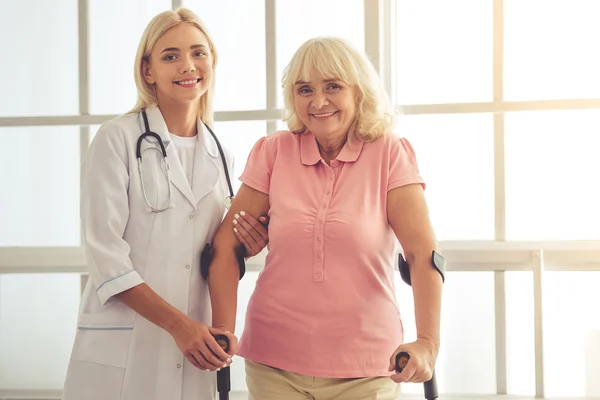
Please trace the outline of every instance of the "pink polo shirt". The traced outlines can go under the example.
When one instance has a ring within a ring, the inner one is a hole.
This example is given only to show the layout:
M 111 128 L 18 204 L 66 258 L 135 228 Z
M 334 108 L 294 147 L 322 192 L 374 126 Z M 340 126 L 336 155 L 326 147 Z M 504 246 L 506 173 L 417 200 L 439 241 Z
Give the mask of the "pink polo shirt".
M 388 376 L 389 357 L 403 340 L 403 330 L 394 287 L 395 236 L 387 217 L 387 191 L 410 183 L 424 183 L 419 173 L 414 151 L 406 139 L 390 135 L 371 143 L 364 143 L 357 140 L 344 146 L 337 158 L 329 166 L 322 160 L 313 133 L 299 135 L 281 131 L 259 140 L 252 149 L 241 181 L 251 187 L 269 195 L 270 205 L 269 245 L 265 268 L 260 274 L 248 305 L 244 332 L 240 339 L 239 355 L 255 362 L 305 375 L 324 377 L 359 377 Z

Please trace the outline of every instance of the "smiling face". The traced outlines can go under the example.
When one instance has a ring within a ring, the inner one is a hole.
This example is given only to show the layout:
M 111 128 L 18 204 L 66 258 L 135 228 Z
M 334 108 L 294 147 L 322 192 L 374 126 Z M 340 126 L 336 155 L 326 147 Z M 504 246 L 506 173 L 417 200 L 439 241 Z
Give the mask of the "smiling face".
M 356 117 L 357 110 L 356 101 L 356 89 L 338 79 L 326 78 L 316 71 L 312 71 L 309 81 L 297 81 L 294 88 L 294 106 L 296 114 L 301 121 L 316 137 L 331 140 L 338 140 L 346 136 Z
M 213 70 L 213 61 L 208 40 L 201 30 L 189 23 L 184 23 L 171 28 L 161 37 L 157 41 L 150 55 L 143 68 L 144 78 L 149 83 L 154 85 L 156 89 L 156 94 L 159 104 L 167 102 L 180 104 L 196 102 L 205 94 L 211 83 Z

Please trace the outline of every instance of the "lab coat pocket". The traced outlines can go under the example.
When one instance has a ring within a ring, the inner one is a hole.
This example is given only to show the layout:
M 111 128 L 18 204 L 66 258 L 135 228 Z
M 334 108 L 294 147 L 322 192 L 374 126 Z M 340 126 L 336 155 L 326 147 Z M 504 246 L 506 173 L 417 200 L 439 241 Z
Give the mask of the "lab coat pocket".
M 129 354 L 133 329 L 129 328 L 116 328 L 112 329 L 104 328 L 79 328 L 76 334 L 74 346 L 71 359 L 75 360 L 121 368 L 125 368 Z
M 99 297 L 91 287 L 86 287 L 84 294 L 84 298 L 82 302 L 83 306 L 80 310 L 78 328 L 88 329 L 97 329 L 101 328 L 108 329 L 121 328 L 132 328 L 136 317 L 136 312 L 127 306 L 115 297 L 111 298 L 103 305 L 100 301 Z
M 62 400 L 116 400 L 121 399 L 121 394 L 125 372 L 124 368 L 120 368 L 93 363 L 71 360 L 67 373 L 66 383 L 63 392 Z

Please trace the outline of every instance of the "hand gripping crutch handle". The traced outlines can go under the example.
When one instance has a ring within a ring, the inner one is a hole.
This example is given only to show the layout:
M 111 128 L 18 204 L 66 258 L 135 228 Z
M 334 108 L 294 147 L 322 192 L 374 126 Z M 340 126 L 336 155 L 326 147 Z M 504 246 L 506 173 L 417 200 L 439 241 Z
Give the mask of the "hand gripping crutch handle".
M 219 394 L 219 400 L 229 400 L 229 393 L 231 389 L 230 376 L 230 367 L 225 367 L 217 372 L 217 390 Z M 221 348 L 225 351 L 229 351 L 229 345 L 230 345 L 228 337 L 221 334 L 213 336 Z
M 424 392 L 426 400 L 434 400 L 438 398 L 437 384 L 434 368 L 431 379 L 424 383 Z M 440 274 L 443 282 L 445 282 L 445 271 L 446 273 L 445 259 L 441 254 L 435 251 L 432 251 L 432 267 L 436 269 Z M 402 255 L 403 254 L 399 254 L 398 261 L 399 272 L 403 281 L 410 286 L 412 286 L 412 282 L 410 276 L 410 270 L 409 265 Z M 410 358 L 410 355 L 406 352 L 401 352 L 396 355 L 396 371 L 400 373 Z
M 430 400 L 434 400 L 438 398 L 437 384 L 436 382 L 435 371 L 434 369 L 431 379 L 424 383 L 424 389 L 425 399 Z M 395 369 L 397 373 L 401 373 L 407 362 L 410 358 L 409 353 L 405 352 L 400 352 L 396 355 L 395 362 Z

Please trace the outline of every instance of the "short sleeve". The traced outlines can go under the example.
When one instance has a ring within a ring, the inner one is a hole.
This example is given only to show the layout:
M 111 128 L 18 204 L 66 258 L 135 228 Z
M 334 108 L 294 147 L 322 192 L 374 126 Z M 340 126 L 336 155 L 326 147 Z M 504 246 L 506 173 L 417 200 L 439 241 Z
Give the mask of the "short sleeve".
M 419 183 L 425 189 L 426 185 L 420 173 L 415 152 L 409 141 L 405 138 L 399 138 L 391 142 L 389 165 L 388 190 L 389 191 L 395 188 L 410 184 Z
M 120 127 L 112 122 L 107 122 L 100 127 L 87 153 L 82 166 L 81 189 L 81 218 L 83 238 L 86 250 L 90 278 L 103 305 L 112 300 L 113 296 L 144 282 L 133 266 L 129 256 L 130 246 L 123 237 L 129 218 L 129 205 L 128 198 L 129 176 L 127 154 Z
M 277 153 L 277 149 L 274 136 L 268 136 L 259 139 L 253 147 L 248 157 L 246 165 L 240 179 L 246 185 L 265 194 L 269 194 L 270 184 L 273 167 Z

